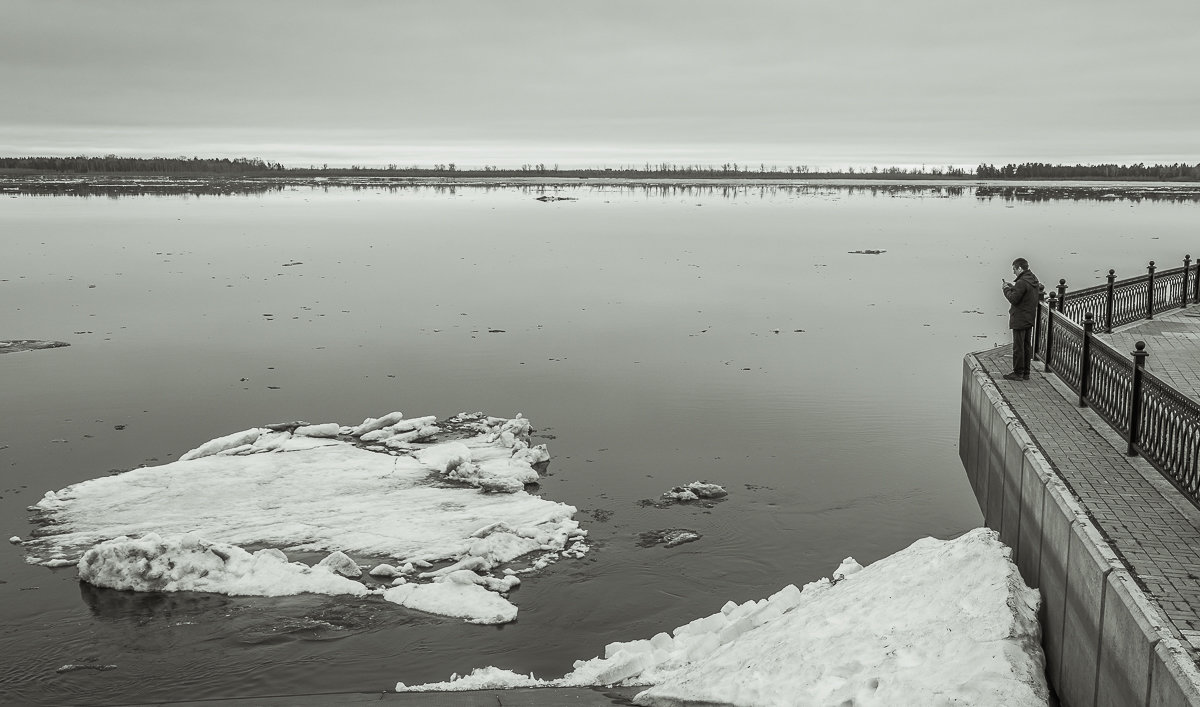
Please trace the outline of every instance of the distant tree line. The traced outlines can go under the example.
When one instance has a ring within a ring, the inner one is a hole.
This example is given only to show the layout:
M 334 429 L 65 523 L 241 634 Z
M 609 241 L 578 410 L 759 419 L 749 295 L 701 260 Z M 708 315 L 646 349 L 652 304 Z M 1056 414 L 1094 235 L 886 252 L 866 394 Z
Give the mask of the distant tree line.
M 240 158 L 209 158 L 189 157 L 166 158 L 162 157 L 144 158 L 121 157 L 111 154 L 103 157 L 0 157 L 0 170 L 18 170 L 78 174 L 103 173 L 156 174 L 218 174 L 227 175 L 260 174 L 285 171 L 283 164 L 266 162 L 260 159 Z
M 149 158 L 122 157 L 110 154 L 103 157 L 0 157 L 0 172 L 15 173 L 258 176 L 310 176 L 459 177 L 502 177 L 748 179 L 800 179 L 827 178 L 860 179 L 919 179 L 923 178 L 956 179 L 1106 179 L 1167 181 L 1200 180 L 1200 164 L 1058 165 L 1031 162 L 997 167 L 991 164 L 981 164 L 973 171 L 954 166 L 909 168 L 891 167 L 820 169 L 804 165 L 752 165 L 730 162 L 717 165 L 679 165 L 668 163 L 633 165 L 610 168 L 561 169 L 557 164 L 529 163 L 516 167 L 485 166 L 465 169 L 453 163 L 440 163 L 428 166 L 390 164 L 385 167 L 366 167 L 355 165 L 345 168 L 312 165 L 308 167 L 286 167 L 281 163 L 252 158 L 153 157 Z
M 1182 163 L 1146 165 L 1142 163 L 1130 165 L 1103 164 L 1095 165 L 1052 165 L 1044 163 L 1024 163 L 1020 164 L 1009 164 L 999 167 L 989 164 L 980 164 L 976 169 L 976 177 L 987 179 L 1119 179 L 1167 181 L 1178 180 L 1200 180 L 1200 164 L 1191 165 Z

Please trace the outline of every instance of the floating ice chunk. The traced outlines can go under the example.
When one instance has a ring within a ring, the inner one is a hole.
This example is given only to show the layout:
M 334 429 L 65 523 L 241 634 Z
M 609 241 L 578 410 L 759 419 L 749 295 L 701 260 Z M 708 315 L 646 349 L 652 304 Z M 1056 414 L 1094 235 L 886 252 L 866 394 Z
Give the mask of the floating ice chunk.
M 258 551 L 255 554 L 261 555 L 265 557 L 272 557 L 283 563 L 288 562 L 288 557 L 283 551 L 276 548 L 265 548 Z
M 335 551 L 320 561 L 317 565 L 324 567 L 337 574 L 354 579 L 361 577 L 362 571 L 358 564 L 347 555 L 340 551 Z
M 341 432 L 341 427 L 336 423 L 325 423 L 323 424 L 309 425 L 296 428 L 293 434 L 300 436 L 328 438 L 338 436 Z
M 721 498 L 728 495 L 726 489 L 721 486 L 701 481 L 696 481 L 684 486 L 678 486 L 663 494 L 663 498 L 668 498 L 683 502 L 698 500 L 702 498 L 707 499 Z
M 89 664 L 65 664 L 56 669 L 55 673 L 66 673 L 86 670 L 107 671 L 117 669 L 118 665 L 112 664 L 91 663 Z
M 64 507 L 66 504 L 55 491 L 47 491 L 39 501 L 38 503 L 30 507 L 30 510 L 37 510 L 50 511 Z
M 371 431 L 359 436 L 360 441 L 368 443 L 376 442 L 386 440 L 394 435 L 393 429 L 389 428 L 380 429 Z
M 433 426 L 437 419 L 436 416 L 426 416 L 399 421 L 388 428 L 394 433 L 402 433 L 412 431 L 418 431 L 424 428 Z
M 864 569 L 860 564 L 855 561 L 853 557 L 846 557 L 838 568 L 833 574 L 831 578 L 835 581 L 839 581 Z
M 255 452 L 267 452 L 280 450 L 286 442 L 292 438 L 292 433 L 285 430 L 280 431 L 273 431 L 262 434 L 253 442 L 252 446 Z
M 427 584 L 405 584 L 386 589 L 382 594 L 385 599 L 409 608 L 430 613 L 461 618 L 469 623 L 482 624 L 502 624 L 515 620 L 518 608 L 502 597 L 475 583 L 462 583 L 458 581 L 441 581 Z
M 275 451 L 288 452 L 297 452 L 324 446 L 331 446 L 341 444 L 337 440 L 330 438 L 325 438 L 313 436 L 294 436 L 282 442 Z
M 369 575 L 379 577 L 394 577 L 400 574 L 400 571 L 392 565 L 383 563 L 377 565 L 368 572 Z
M 338 439 L 290 433 L 307 425 L 294 423 L 229 435 L 196 448 L 190 460 L 85 481 L 46 495 L 37 505 L 44 531 L 22 543 L 28 562 L 50 566 L 75 565 L 86 552 L 109 539 L 192 533 L 213 545 L 278 547 L 289 551 L 349 553 L 358 556 L 399 558 L 397 572 L 412 575 L 417 567 L 430 568 L 432 562 L 449 562 L 451 571 L 496 572 L 523 555 L 541 552 L 541 566 L 553 562 L 571 541 L 585 535 L 573 517 L 577 509 L 519 491 L 509 494 L 482 494 L 431 483 L 429 468 L 413 455 L 450 467 L 455 459 L 485 456 L 483 466 L 519 479 L 538 477 L 530 465 L 509 458 L 520 439 L 507 448 L 490 437 L 508 421 L 492 417 L 486 427 L 480 418 L 449 427 L 453 443 L 421 445 L 413 453 L 391 454 L 362 448 L 339 431 Z M 185 576 L 177 586 L 182 590 L 269 593 L 259 587 L 243 588 L 249 580 L 238 580 L 223 588 Z M 480 591 L 507 592 L 515 580 L 489 578 L 471 585 Z M 401 435 L 429 433 L 434 417 L 398 421 L 389 429 L 421 424 Z M 506 601 L 481 612 L 489 622 L 503 619 L 516 608 Z M 279 566 L 290 565 L 281 549 L 259 551 Z M 363 569 L 348 558 L 336 564 L 359 578 Z M 326 569 L 331 560 L 316 568 L 298 567 L 345 580 Z M 125 589 L 140 585 L 128 577 L 120 582 Z M 414 601 L 428 604 L 423 590 Z M 525 420 L 513 426 L 518 430 L 529 428 Z M 426 578 L 448 575 L 444 570 Z
M 575 662 L 573 671 L 558 680 L 542 681 L 492 667 L 472 672 L 482 684 L 491 679 L 510 687 L 530 686 L 651 685 L 633 699 L 636 704 L 749 704 L 779 707 L 796 704 L 956 704 L 1047 705 L 1048 697 L 1037 616 L 1039 594 L 1023 584 L 1007 550 L 993 531 L 980 528 L 948 542 L 928 538 L 858 571 L 844 561 L 842 580 L 810 582 L 802 590 L 790 585 L 761 601 L 726 602 L 718 612 L 652 638 L 608 644 L 601 657 Z M 450 682 L 418 686 L 423 690 L 475 689 L 475 683 L 454 676 Z
M 269 549 L 251 554 L 239 547 L 223 543 L 211 543 L 190 535 L 163 537 L 149 533 L 139 539 L 119 538 L 101 543 L 86 552 L 78 564 L 80 579 L 95 585 L 123 590 L 146 591 L 197 591 L 236 595 L 277 596 L 310 593 L 363 596 L 370 593 L 363 584 L 337 575 L 324 566 L 309 567 L 298 563 L 289 563 L 280 551 Z
M 544 444 L 517 450 L 513 454 L 513 459 L 532 465 L 548 461 L 550 457 L 547 446 Z
M 411 692 L 506 689 L 546 686 L 547 682 L 534 678 L 532 674 L 526 676 L 504 669 L 488 667 L 474 669 L 471 674 L 466 676 L 453 676 L 450 682 L 408 686 L 401 682 L 394 687 L 397 692 Z
M 517 479 L 507 478 L 488 477 L 478 479 L 477 484 L 480 489 L 485 492 L 500 493 L 514 493 L 523 490 L 525 484 Z
M 13 536 L 9 538 L 9 542 L 14 544 L 18 544 L 22 543 L 22 538 L 19 536 Z
M 369 418 L 350 432 L 351 435 L 360 437 L 362 435 L 395 424 L 403 419 L 403 413 L 397 411 L 385 415 L 379 418 Z
M 417 450 L 413 455 L 420 463 L 443 474 L 452 471 L 460 465 L 471 460 L 471 451 L 463 442 L 447 442 Z
M 579 538 L 563 550 L 562 555 L 566 557 L 580 558 L 584 557 L 591 547 Z
M 637 704 L 696 702 L 780 705 L 802 701 L 817 704 L 901 704 L 956 703 L 1022 705 L 1045 705 L 1048 699 L 1036 617 L 1038 593 L 1025 586 L 995 532 L 980 528 L 950 542 L 924 538 L 903 551 L 846 575 L 837 583 L 812 583 L 801 593 L 793 587 L 770 598 L 749 616 L 758 626 L 654 679 L 655 686 L 635 697 Z
M 246 445 L 252 445 L 264 431 L 259 428 L 253 428 L 214 439 L 186 453 L 180 457 L 180 461 L 188 461 L 212 455 Z

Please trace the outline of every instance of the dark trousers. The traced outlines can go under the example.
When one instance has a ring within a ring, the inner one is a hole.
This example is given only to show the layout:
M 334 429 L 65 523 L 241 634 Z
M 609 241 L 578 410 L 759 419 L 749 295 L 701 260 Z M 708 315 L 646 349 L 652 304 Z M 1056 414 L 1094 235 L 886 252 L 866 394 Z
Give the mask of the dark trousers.
M 1013 329 L 1013 371 L 1020 374 L 1029 374 L 1032 356 L 1032 326 L 1021 329 Z

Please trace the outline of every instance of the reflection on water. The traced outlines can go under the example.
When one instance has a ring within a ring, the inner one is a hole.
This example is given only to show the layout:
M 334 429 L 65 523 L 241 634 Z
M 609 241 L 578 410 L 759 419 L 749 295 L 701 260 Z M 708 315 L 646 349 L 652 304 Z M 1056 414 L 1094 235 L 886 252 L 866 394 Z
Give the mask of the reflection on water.
M 171 460 L 205 440 L 252 426 L 297 419 L 351 423 L 392 410 L 446 417 L 463 410 L 529 417 L 553 456 L 538 493 L 576 506 L 593 549 L 583 560 L 562 560 L 513 592 L 519 620 L 503 627 L 481 627 L 413 612 L 382 601 L 126 593 L 79 585 L 72 571 L 26 566 L 15 544 L 0 559 L 0 703 L 99 704 L 147 700 L 387 689 L 397 681 L 431 682 L 487 664 L 554 678 L 613 641 L 646 637 L 739 602 L 828 575 L 849 554 L 866 565 L 926 535 L 953 537 L 981 522 L 956 452 L 962 355 L 1008 341 L 1006 306 L 998 287 L 1014 257 L 1028 257 L 1044 282 L 1064 278 L 1075 288 L 1194 251 L 1195 199 L 1106 198 L 1113 185 L 1095 188 L 1100 198 L 1025 200 L 1025 186 L 991 192 L 979 185 L 781 184 L 434 184 L 227 182 L 215 193 L 203 182 L 180 182 L 178 193 L 136 199 L 169 186 L 87 179 L 65 192 L 114 198 L 57 199 L 5 180 L 0 220 L 7 250 L 0 269 L 1 337 L 68 341 L 69 347 L 0 356 L 7 420 L 0 438 L 0 510 L 8 535 L 28 536 L 27 509 L 44 492 L 121 469 Z M 730 495 L 714 507 L 640 503 L 696 479 L 721 484 Z M 671 547 L 638 547 L 643 533 L 690 529 L 701 539 Z M 55 671 L 65 664 L 117 665 L 114 670 Z M 544 194 L 574 197 L 573 201 L 538 203 Z
M 786 196 L 870 195 L 876 197 L 918 196 L 928 198 L 973 196 L 980 199 L 1001 199 L 1009 201 L 1106 200 L 1200 202 L 1200 185 L 1184 184 L 1113 182 L 1042 183 L 1001 184 L 980 182 L 959 184 L 918 181 L 900 182 L 880 182 L 869 180 L 848 180 L 829 182 L 707 179 L 696 181 L 660 179 L 630 180 L 583 179 L 561 180 L 539 178 L 503 179 L 381 177 L 201 177 L 46 176 L 18 178 L 0 178 L 0 194 L 120 198 L 130 196 L 217 196 L 265 194 L 290 190 L 412 191 L 445 194 L 499 190 L 541 194 L 548 191 L 589 195 L 606 192 L 665 197 L 716 196 L 727 198 L 754 196 L 765 199 Z

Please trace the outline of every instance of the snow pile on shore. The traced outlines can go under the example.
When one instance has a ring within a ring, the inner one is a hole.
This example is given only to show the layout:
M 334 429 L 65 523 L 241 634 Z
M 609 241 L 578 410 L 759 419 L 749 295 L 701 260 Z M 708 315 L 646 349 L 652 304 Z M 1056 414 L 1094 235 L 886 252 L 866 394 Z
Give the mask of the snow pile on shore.
M 522 490 L 539 477 L 532 465 L 550 458 L 544 445 L 529 445 L 530 421 L 463 413 L 435 426 L 436 417 L 406 419 L 397 412 L 355 426 L 292 424 L 250 429 L 206 442 L 173 463 L 82 482 L 47 495 L 33 507 L 44 527 L 25 544 L 28 562 L 54 567 L 80 563 L 81 578 L 114 588 L 140 590 L 194 590 L 233 594 L 370 593 L 361 583 L 328 573 L 287 561 L 285 552 L 344 553 L 333 568 L 357 578 L 362 570 L 346 554 L 400 566 L 385 598 L 412 608 L 487 623 L 512 621 L 518 610 L 502 596 L 518 584 L 512 562 L 533 552 L 532 567 L 544 566 L 546 555 L 580 557 L 587 549 L 573 506 L 545 500 Z M 242 546 L 268 547 L 251 555 Z
M 413 686 L 397 685 L 397 691 L 454 690 L 512 687 L 610 685 L 650 685 L 634 699 L 640 705 L 670 705 L 689 702 L 747 705 L 837 704 L 875 705 L 928 704 L 1047 705 L 1048 699 L 1037 614 L 1039 595 L 1023 583 L 1006 548 L 992 531 L 981 527 L 949 542 L 926 538 L 863 569 L 850 558 L 830 578 L 811 583 L 800 590 L 790 585 L 764 600 L 727 604 L 718 612 L 652 638 L 607 645 L 603 656 L 575 663 L 574 670 L 558 680 L 542 680 L 489 666 L 448 682 Z

